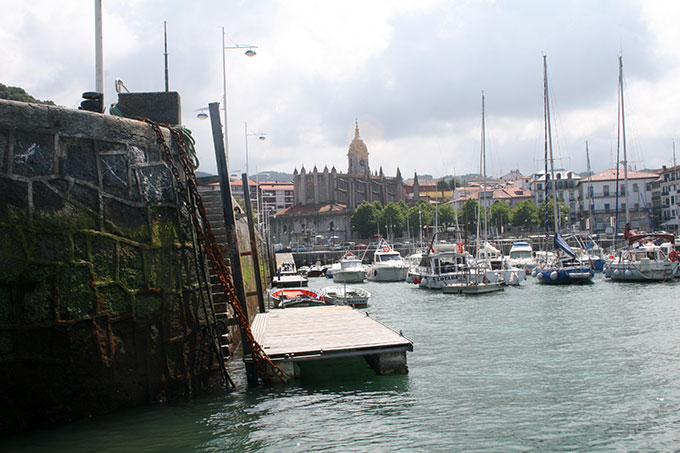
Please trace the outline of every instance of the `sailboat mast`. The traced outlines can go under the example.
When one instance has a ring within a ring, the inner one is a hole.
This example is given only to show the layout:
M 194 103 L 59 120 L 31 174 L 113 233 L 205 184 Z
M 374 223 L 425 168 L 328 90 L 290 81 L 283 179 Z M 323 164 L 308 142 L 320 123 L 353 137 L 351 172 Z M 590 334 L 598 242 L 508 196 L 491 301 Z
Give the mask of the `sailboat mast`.
M 485 100 L 483 90 L 482 92 L 482 116 L 481 137 L 480 160 L 480 172 L 483 176 L 482 183 L 478 192 L 477 227 L 477 254 L 479 257 L 479 252 L 481 248 L 481 239 L 483 235 L 486 240 L 486 223 L 484 226 L 484 230 L 481 234 L 480 231 L 482 222 L 483 198 L 483 190 L 485 190 L 486 183 L 485 164 L 484 155 L 485 157 Z
M 543 58 L 544 62 L 544 90 L 545 112 L 545 119 L 546 149 L 549 156 L 550 168 L 550 178 L 552 186 L 553 211 L 555 232 L 559 232 L 561 228 L 558 215 L 558 209 L 556 189 L 556 183 L 554 169 L 554 164 L 552 144 L 549 99 L 549 94 L 547 74 L 547 58 L 544 54 Z M 546 197 L 545 203 L 549 202 Z
M 592 195 L 592 175 L 589 154 L 588 142 L 586 139 L 586 153 L 587 161 L 588 183 L 588 192 L 587 197 L 589 209 L 589 232 L 592 236 L 594 227 L 594 201 Z
M 624 168 L 625 206 L 625 216 L 626 224 L 630 223 L 629 204 L 628 196 L 629 192 L 628 181 L 628 173 L 627 150 L 626 146 L 625 123 L 624 97 L 622 63 L 622 56 L 619 56 L 619 81 L 621 116 L 621 125 L 623 152 L 623 159 L 622 163 Z

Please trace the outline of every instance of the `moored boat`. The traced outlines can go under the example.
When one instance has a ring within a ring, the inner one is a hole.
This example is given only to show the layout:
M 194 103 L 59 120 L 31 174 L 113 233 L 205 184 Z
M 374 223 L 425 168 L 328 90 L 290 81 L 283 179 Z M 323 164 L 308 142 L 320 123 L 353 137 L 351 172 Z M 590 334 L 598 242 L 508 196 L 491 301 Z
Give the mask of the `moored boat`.
M 317 293 L 306 288 L 281 288 L 270 293 L 270 297 L 274 302 L 274 308 L 281 308 L 304 307 L 325 305 L 324 299 Z
M 364 288 L 352 286 L 351 287 L 343 286 L 332 286 L 321 289 L 320 296 L 322 297 L 326 304 L 339 305 L 348 305 L 357 308 L 362 308 L 368 306 L 368 300 L 370 296 L 370 292 Z
M 374 254 L 373 263 L 367 267 L 366 276 L 368 280 L 389 282 L 405 280 L 409 269 L 408 265 L 401 256 L 399 252 L 394 250 L 383 238 L 379 243 Z
M 624 237 L 629 241 L 629 246 L 619 251 L 612 261 L 607 263 L 604 270 L 605 277 L 616 281 L 664 281 L 672 279 L 680 273 L 678 258 L 678 253 L 673 247 L 674 238 L 672 234 L 637 234 L 627 223 Z
M 332 278 L 335 283 L 358 283 L 363 282 L 366 278 L 366 270 L 360 259 L 356 257 L 353 253 L 348 252 L 336 263 L 335 263 L 332 269 Z

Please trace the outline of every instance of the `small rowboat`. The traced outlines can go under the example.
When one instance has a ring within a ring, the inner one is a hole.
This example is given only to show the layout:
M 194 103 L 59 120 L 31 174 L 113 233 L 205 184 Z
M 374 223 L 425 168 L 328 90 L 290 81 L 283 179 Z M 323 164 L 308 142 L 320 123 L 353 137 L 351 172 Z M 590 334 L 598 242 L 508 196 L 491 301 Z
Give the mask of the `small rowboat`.
M 269 294 L 274 301 L 274 308 L 282 308 L 303 307 L 318 306 L 325 305 L 324 299 L 320 295 L 313 291 L 305 288 L 281 288 Z
M 327 304 L 338 305 L 348 305 L 357 308 L 362 308 L 367 306 L 370 295 L 369 291 L 363 288 L 355 287 L 334 286 L 330 287 L 327 287 L 321 290 L 320 294 Z

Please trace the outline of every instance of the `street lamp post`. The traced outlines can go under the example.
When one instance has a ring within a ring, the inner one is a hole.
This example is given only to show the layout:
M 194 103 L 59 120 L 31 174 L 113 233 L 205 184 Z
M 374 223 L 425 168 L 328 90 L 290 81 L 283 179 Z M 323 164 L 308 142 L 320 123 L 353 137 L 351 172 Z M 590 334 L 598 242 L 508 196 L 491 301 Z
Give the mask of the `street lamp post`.
M 249 170 L 248 142 L 248 136 L 257 136 L 260 141 L 264 141 L 266 138 L 266 134 L 262 133 L 249 133 L 248 131 L 247 122 L 245 122 L 245 146 L 246 168 L 246 174 L 250 177 Z M 260 199 L 259 190 L 259 175 L 256 175 L 256 200 L 257 220 L 258 229 L 260 224 L 261 219 L 260 214 L 260 208 L 259 197 Z M 256 168 L 256 174 L 257 172 L 257 166 Z M 249 187 L 248 190 L 249 193 Z
M 253 49 L 257 49 L 257 46 L 233 43 L 233 46 L 225 46 L 225 38 L 226 34 L 223 27 L 221 27 L 222 35 L 222 49 L 223 71 L 223 91 L 224 131 L 224 145 L 227 164 L 228 167 L 229 161 L 227 122 L 227 93 L 226 70 L 226 63 L 225 50 L 242 49 L 246 49 L 245 56 L 252 57 L 256 55 L 256 53 Z

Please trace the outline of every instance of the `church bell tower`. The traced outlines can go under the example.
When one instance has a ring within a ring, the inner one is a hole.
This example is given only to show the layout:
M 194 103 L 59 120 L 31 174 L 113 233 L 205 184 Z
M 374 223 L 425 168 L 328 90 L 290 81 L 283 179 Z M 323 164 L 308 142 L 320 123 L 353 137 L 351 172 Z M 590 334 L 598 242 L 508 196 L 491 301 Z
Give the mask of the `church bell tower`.
M 348 156 L 348 174 L 355 176 L 363 176 L 370 173 L 367 147 L 363 140 L 360 138 L 359 134 L 358 119 L 355 123 L 355 134 L 354 138 L 350 144 L 347 156 Z

